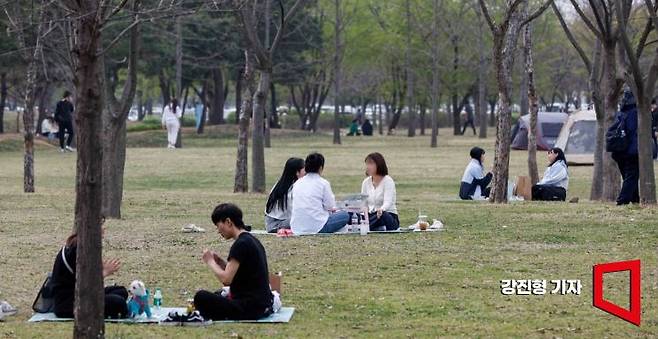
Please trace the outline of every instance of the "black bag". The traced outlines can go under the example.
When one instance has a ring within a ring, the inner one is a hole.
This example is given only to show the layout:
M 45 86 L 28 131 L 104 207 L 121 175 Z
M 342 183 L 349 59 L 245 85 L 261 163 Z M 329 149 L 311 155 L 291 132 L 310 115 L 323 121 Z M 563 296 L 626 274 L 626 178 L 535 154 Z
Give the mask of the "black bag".
M 33 303 L 32 308 L 34 312 L 39 313 L 48 313 L 53 312 L 54 308 L 54 296 L 52 290 L 51 273 L 49 273 L 38 293 Z
M 627 151 L 630 141 L 627 134 L 625 130 L 625 115 L 622 113 L 616 121 L 611 125 L 606 133 L 606 151 L 614 153 L 623 153 Z
M 36 313 L 49 313 L 54 311 L 54 296 L 52 282 L 52 273 L 49 273 L 41 287 L 33 303 L 32 308 Z M 73 270 L 66 259 L 65 252 L 65 247 L 62 247 L 61 254 L 63 262 L 69 271 L 74 274 Z

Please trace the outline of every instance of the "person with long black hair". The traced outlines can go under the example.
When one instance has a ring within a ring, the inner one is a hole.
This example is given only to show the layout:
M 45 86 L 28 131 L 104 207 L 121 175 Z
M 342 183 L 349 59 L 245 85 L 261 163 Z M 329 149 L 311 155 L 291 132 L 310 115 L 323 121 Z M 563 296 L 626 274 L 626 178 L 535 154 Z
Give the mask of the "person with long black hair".
M 532 186 L 532 200 L 555 201 L 565 201 L 569 182 L 568 167 L 564 151 L 556 146 L 548 151 L 548 155 L 547 155 L 549 164 L 542 178 L 537 184 Z
M 470 151 L 470 155 L 471 159 L 464 172 L 461 182 L 459 194 L 460 198 L 463 200 L 483 199 L 488 197 L 490 193 L 490 187 L 488 187 L 491 181 L 493 176 L 491 172 L 484 174 L 484 160 L 485 150 L 479 147 L 473 147 Z
M 169 104 L 164 107 L 161 119 L 162 128 L 167 130 L 167 134 L 168 146 L 166 146 L 170 149 L 174 149 L 177 147 L 175 146 L 177 139 L 178 133 L 181 126 L 180 120 L 182 116 L 181 110 L 178 106 L 178 102 L 176 98 L 173 98 Z
M 287 160 L 282 174 L 280 178 L 271 191 L 266 204 L 265 215 L 265 220 L 266 230 L 271 233 L 276 233 L 280 229 L 289 229 L 292 206 L 292 188 L 294 183 L 305 175 L 305 164 L 303 159 L 294 157 Z
M 229 202 L 217 205 L 211 216 L 212 221 L 223 238 L 235 241 L 230 249 L 226 261 L 215 252 L 207 249 L 203 251 L 202 260 L 221 283 L 225 286 L 230 286 L 230 292 L 228 296 L 222 296 L 220 292 L 212 292 L 204 290 L 198 291 L 194 297 L 194 306 L 204 320 L 256 320 L 270 315 L 273 311 L 273 295 L 270 289 L 268 267 L 265 249 L 258 239 L 249 232 L 251 228 L 243 223 L 243 214 L 239 207 Z

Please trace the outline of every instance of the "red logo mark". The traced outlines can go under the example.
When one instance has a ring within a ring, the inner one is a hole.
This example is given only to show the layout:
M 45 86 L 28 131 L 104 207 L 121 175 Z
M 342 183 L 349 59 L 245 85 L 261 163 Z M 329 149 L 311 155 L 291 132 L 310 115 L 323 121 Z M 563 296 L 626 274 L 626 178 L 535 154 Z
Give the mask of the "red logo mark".
M 616 262 L 593 265 L 593 306 L 638 326 L 640 326 L 641 316 L 641 275 L 640 260 L 632 260 L 630 261 Z M 606 273 L 620 272 L 622 271 L 630 271 L 630 309 L 628 310 L 603 299 L 603 275 Z

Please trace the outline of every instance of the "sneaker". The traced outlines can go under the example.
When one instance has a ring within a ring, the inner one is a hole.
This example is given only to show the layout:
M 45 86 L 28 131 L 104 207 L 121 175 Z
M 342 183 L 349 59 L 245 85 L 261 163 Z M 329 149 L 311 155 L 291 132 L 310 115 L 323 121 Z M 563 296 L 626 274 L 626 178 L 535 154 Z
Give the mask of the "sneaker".
M 67 151 L 63 148 L 60 148 L 60 153 L 63 153 Z
M 202 317 L 198 311 L 195 311 L 184 317 L 183 323 L 182 321 L 182 326 L 202 326 L 207 325 L 212 323 L 212 319 L 207 321 Z
M 177 148 L 173 145 L 170 144 L 166 147 L 169 149 L 174 149 Z
M 66 151 L 71 152 L 75 152 L 75 149 L 69 146 L 66 146 L 65 149 Z
M 189 224 L 181 228 L 184 233 L 204 233 L 206 230 L 193 224 Z
M 0 321 L 3 321 L 5 317 L 14 315 L 17 313 L 17 309 L 12 306 L 6 302 L 4 301 L 0 301 Z
M 178 313 L 179 312 L 171 311 L 173 312 L 169 312 L 169 313 L 165 319 L 160 321 L 161 326 L 162 325 L 171 326 L 182 326 L 182 322 L 184 321 L 185 317 L 185 316 Z

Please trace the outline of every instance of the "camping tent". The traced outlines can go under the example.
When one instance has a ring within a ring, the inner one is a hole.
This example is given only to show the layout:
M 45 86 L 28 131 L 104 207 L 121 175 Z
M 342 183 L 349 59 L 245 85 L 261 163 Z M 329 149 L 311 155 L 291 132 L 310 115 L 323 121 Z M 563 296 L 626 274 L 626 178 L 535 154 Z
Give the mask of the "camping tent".
M 576 112 L 571 114 L 565 123 L 556 142 L 555 146 L 563 149 L 568 162 L 568 164 L 583 165 L 589 165 L 593 164 L 593 157 L 596 141 L 596 115 L 594 110 L 585 110 Z
M 538 112 L 537 131 L 536 140 L 537 142 L 537 150 L 547 150 L 554 146 L 562 127 L 568 116 L 566 113 L 552 112 Z M 530 122 L 530 115 L 528 114 L 518 119 L 517 123 L 514 127 L 512 135 L 512 139 L 511 148 L 518 150 L 527 150 L 528 144 L 528 133 Z

